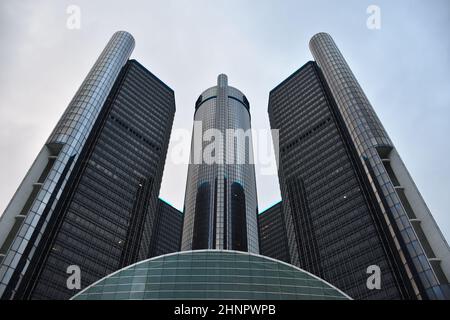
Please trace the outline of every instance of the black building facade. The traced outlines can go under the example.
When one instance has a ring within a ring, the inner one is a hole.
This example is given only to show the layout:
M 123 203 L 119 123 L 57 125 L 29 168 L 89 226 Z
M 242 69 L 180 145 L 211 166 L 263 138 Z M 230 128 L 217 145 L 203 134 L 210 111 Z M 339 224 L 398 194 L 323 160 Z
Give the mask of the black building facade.
M 162 199 L 158 199 L 156 223 L 155 231 L 153 234 L 153 239 L 151 242 L 150 257 L 154 257 L 166 254 L 180 251 L 183 221 L 183 215 L 181 211 L 173 207 Z
M 289 263 L 290 263 L 289 250 L 286 233 L 286 230 L 283 217 L 282 206 L 282 201 L 261 212 L 258 216 L 258 224 L 259 236 L 260 254 L 266 256 Z
M 321 277 L 341 289 L 355 299 L 443 299 L 448 291 L 448 282 L 445 276 L 445 259 L 448 255 L 448 245 L 439 230 L 375 113 L 330 36 L 321 32 L 311 39 L 310 48 L 318 62 L 310 61 L 271 91 L 269 99 L 269 116 L 272 129 L 279 129 L 279 178 L 283 203 L 283 216 L 288 237 L 289 251 L 292 263 Z M 371 265 L 380 268 L 381 288 L 369 288 L 367 282 Z M 438 265 L 433 263 L 438 256 L 444 260 Z M 418 206 L 414 211 L 409 202 L 416 202 Z M 415 220 L 419 215 L 422 226 Z M 405 189 L 409 195 L 409 199 L 404 194 Z
M 332 283 L 354 298 L 380 298 L 393 299 L 412 296 L 404 274 L 398 272 L 398 266 L 387 236 L 382 231 L 376 210 L 373 205 L 365 182 L 359 171 L 357 162 L 335 109 L 332 99 L 327 92 L 326 84 L 322 80 L 316 62 L 309 62 L 270 92 L 269 113 L 271 127 L 279 130 L 279 178 L 284 207 L 284 215 L 292 263 Z M 382 269 L 385 280 L 382 290 L 369 290 L 366 285 L 366 267 L 377 264 Z
M 67 163 L 59 169 L 64 173 L 64 184 L 59 178 L 54 189 L 42 203 L 52 208 L 45 218 L 45 224 L 39 220 L 18 264 L 12 271 L 10 278 L 3 283 L 2 299 L 68 299 L 78 291 L 67 287 L 68 266 L 78 266 L 81 272 L 81 288 L 120 268 L 151 256 L 152 244 L 157 229 L 158 197 L 175 109 L 174 92 L 135 60 L 127 60 L 121 68 L 118 56 L 123 48 L 134 45 L 134 41 L 128 33 L 120 32 L 115 34 L 62 117 L 53 134 L 58 133 L 70 119 L 80 119 L 79 115 L 86 111 L 87 118 L 97 116 L 88 128 L 87 121 L 74 125 L 73 136 L 80 136 L 82 130 L 89 131 L 84 141 L 77 150 L 70 149 L 72 155 Z M 84 100 L 92 98 L 92 105 L 96 107 L 95 93 L 105 88 L 105 80 L 119 63 L 120 68 L 102 105 L 98 106 L 98 114 L 94 115 L 92 106 L 83 109 Z M 44 184 L 52 175 L 54 160 L 47 165 L 39 181 Z M 89 87 L 98 80 L 98 90 Z M 6 254 L 2 267 L 10 262 Z M 36 195 L 31 194 L 29 201 L 36 201 Z M 104 70 L 98 70 L 98 66 L 106 66 Z M 25 211 L 26 217 L 34 213 Z M 20 230 L 13 241 L 17 240 L 20 235 Z M 14 250 L 14 243 L 9 250 Z
M 66 289 L 67 265 L 78 265 L 81 270 L 81 279 L 83 287 L 116 270 L 151 256 L 152 235 L 157 226 L 155 217 L 158 210 L 158 196 L 174 112 L 174 99 L 173 92 L 134 60 L 130 60 L 125 66 L 98 119 L 77 164 L 77 171 L 64 191 L 64 203 L 58 211 L 53 233 L 49 235 L 47 246 L 43 247 L 33 274 L 27 274 L 27 280 L 19 291 L 23 298 L 42 299 L 65 299 L 73 296 L 73 290 Z

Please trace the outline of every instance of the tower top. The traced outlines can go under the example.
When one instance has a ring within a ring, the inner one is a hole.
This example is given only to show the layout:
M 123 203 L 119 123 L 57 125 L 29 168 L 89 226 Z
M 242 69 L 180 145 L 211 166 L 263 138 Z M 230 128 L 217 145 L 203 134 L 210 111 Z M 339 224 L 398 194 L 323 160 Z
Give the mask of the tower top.
M 228 85 L 228 79 L 227 75 L 223 74 L 219 74 L 217 81 L 217 85 L 220 87 L 224 87 Z

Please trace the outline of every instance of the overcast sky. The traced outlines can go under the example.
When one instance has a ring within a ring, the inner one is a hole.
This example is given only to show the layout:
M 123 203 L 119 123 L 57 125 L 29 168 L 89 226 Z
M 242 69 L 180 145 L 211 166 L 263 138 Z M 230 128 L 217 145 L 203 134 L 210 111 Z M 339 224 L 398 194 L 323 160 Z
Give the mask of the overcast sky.
M 251 103 L 252 125 L 255 129 L 269 128 L 267 112 L 268 94 L 271 89 L 313 57 L 308 50 L 308 41 L 315 33 L 323 31 L 330 33 L 341 50 L 383 123 L 446 237 L 450 240 L 450 151 L 448 139 L 450 135 L 450 42 L 448 34 L 450 27 L 450 1 L 399 1 L 277 1 L 246 0 L 170 1 L 26 1 L 0 0 L 0 182 L 0 215 L 78 87 L 112 34 L 118 30 L 127 30 L 137 39 L 133 57 L 175 90 L 177 110 L 173 128 L 191 130 L 195 101 L 203 90 L 215 84 L 218 73 L 227 73 L 230 84 L 244 92 Z M 187 166 L 171 164 L 169 151 L 160 196 L 181 210 L 183 206 Z M 280 199 L 277 176 L 261 176 L 257 167 L 257 181 L 259 208 L 263 210 Z M 366 25 L 368 5 L 377 5 L 381 10 L 381 30 L 369 30 Z M 68 5 L 78 5 L 81 11 L 81 28 L 72 30 L 66 27 Z

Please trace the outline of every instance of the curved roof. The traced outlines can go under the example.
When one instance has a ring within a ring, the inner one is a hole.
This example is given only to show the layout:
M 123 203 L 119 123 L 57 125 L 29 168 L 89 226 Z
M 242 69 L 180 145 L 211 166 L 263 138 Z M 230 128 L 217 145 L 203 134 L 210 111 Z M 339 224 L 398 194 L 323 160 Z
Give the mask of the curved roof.
M 290 299 L 298 300 L 307 299 L 350 299 L 350 297 L 332 285 L 310 273 L 287 263 L 264 256 L 245 252 L 226 250 L 196 250 L 173 253 L 144 260 L 117 271 L 107 276 L 84 289 L 72 298 L 90 300 L 105 299 L 110 300 L 137 299 L 141 300 L 156 299 L 255 299 L 261 300 Z
M 209 100 L 217 98 L 219 90 L 219 88 L 227 88 L 227 92 L 228 98 L 235 100 L 241 103 L 247 110 L 250 115 L 250 104 L 248 100 L 244 94 L 238 89 L 234 87 L 228 85 L 228 77 L 224 74 L 220 74 L 218 77 L 217 84 L 216 86 L 210 87 L 202 92 L 198 98 L 195 104 L 195 110 L 194 115 L 203 103 Z

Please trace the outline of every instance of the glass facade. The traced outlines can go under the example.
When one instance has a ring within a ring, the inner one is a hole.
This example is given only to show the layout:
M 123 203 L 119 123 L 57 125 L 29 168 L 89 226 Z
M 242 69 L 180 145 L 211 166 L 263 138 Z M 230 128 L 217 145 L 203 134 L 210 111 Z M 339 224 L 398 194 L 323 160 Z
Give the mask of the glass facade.
M 429 258 L 435 259 L 434 253 L 428 256 L 424 248 L 429 243 L 425 236 L 421 241 L 418 235 L 423 232 L 419 224 L 413 225 L 416 217 L 407 215 L 408 202 L 401 199 L 403 188 L 418 190 L 411 179 L 406 186 L 399 186 L 395 181 L 395 177 L 389 174 L 386 164 L 392 154 L 397 152 L 366 96 L 330 35 L 323 33 L 319 33 L 310 40 L 310 49 L 320 68 L 334 98 L 341 116 L 369 180 L 372 191 L 376 196 L 379 207 L 388 226 L 391 238 L 395 243 L 398 254 L 402 260 L 403 268 L 407 273 L 410 281 L 418 298 L 441 299 L 445 296 L 449 297 L 448 279 L 439 279 L 438 275 L 441 271 L 440 265 L 433 266 Z M 440 245 L 446 242 L 436 225 L 427 237 L 434 238 L 441 236 L 436 242 Z M 425 224 L 429 224 L 433 219 L 432 214 L 422 215 Z M 442 256 L 448 256 L 449 248 L 447 244 L 442 252 Z M 421 198 L 420 201 L 424 208 L 420 211 L 427 211 L 426 205 Z M 409 175 L 406 171 L 403 175 Z
M 65 111 L 43 149 L 48 155 L 49 164 L 37 181 L 32 181 L 33 186 L 26 196 L 27 200 L 23 201 L 15 197 L 15 201 L 22 202 L 18 208 L 19 216 L 23 221 L 17 230 L 12 230 L 15 234 L 11 236 L 12 240 L 8 247 L 0 266 L 0 296 L 5 296 L 13 297 L 41 241 L 45 241 L 46 229 L 61 195 L 61 189 L 66 185 L 75 163 L 99 113 L 122 68 L 126 62 L 134 48 L 134 38 L 126 32 L 116 32 L 108 43 Z M 27 175 L 34 172 L 37 161 L 35 162 Z M 10 203 L 8 207 L 16 208 L 15 204 Z
M 365 181 L 360 173 L 354 152 L 348 142 L 334 104 L 321 77 L 319 68 L 315 62 L 309 62 L 270 92 L 269 103 L 269 115 L 272 128 L 279 129 L 280 152 L 279 157 L 279 175 L 283 204 L 283 214 L 288 238 L 291 262 L 339 287 L 351 296 L 358 299 L 397 299 L 410 297 L 410 288 L 404 284 L 405 275 L 398 272 L 396 257 L 391 254 L 391 246 L 381 226 L 383 222 L 377 219 L 378 212 L 372 205 Z M 367 275 L 365 271 L 371 265 L 378 265 L 383 271 L 383 282 L 381 290 L 369 290 L 366 285 Z
M 122 267 L 149 257 L 153 234 L 157 226 L 156 220 L 159 190 L 175 109 L 174 92 L 136 61 L 127 60 L 134 45 L 133 38 L 128 33 L 120 32 L 115 34 L 75 96 L 49 139 L 46 147 L 60 145 L 59 153 L 40 179 L 42 183 L 41 189 L 49 193 L 40 207 L 43 211 L 43 218 L 35 218 L 36 228 L 27 234 L 28 245 L 20 248 L 24 254 L 12 270 L 10 279 L 4 286 L 3 299 L 69 299 L 75 292 L 67 288 L 67 266 L 76 265 L 81 269 L 81 283 L 85 286 Z M 58 182 L 52 190 L 45 188 L 54 178 Z M 34 216 L 33 204 L 22 227 L 26 227 L 28 216 Z M 69 155 L 68 162 L 60 167 L 59 160 Z M 11 263 L 7 256 L 2 263 Z M 40 192 L 34 202 L 39 202 Z M 15 249 L 14 242 L 10 251 Z
M 75 300 L 125 300 L 132 299 L 139 300 L 162 299 L 220 299 L 295 300 L 346 300 L 351 299 L 341 291 L 317 277 L 289 264 L 259 255 L 235 251 L 213 250 L 201 250 L 176 253 L 158 257 L 143 261 L 125 268 L 106 277 L 86 288 L 74 297 Z
M 286 230 L 283 217 L 282 206 L 282 202 L 279 202 L 258 215 L 259 240 L 260 250 L 260 254 L 266 256 L 289 263 L 290 263 L 290 260 Z
M 174 252 L 180 251 L 183 220 L 183 214 L 178 210 L 163 200 L 159 199 L 158 201 L 157 214 L 155 225 L 155 230 L 153 234 L 153 238 L 150 244 L 151 246 L 149 257 L 154 257 Z
M 418 191 L 398 156 L 392 143 L 369 102 L 331 37 L 324 33 L 319 33 L 310 40 L 310 48 L 317 62 L 309 62 L 271 91 L 269 101 L 269 115 L 271 127 L 279 130 L 279 176 L 283 205 L 283 216 L 287 233 L 291 262 L 317 275 L 339 287 L 353 297 L 359 299 L 443 299 L 448 293 L 448 282 L 439 263 L 431 263 L 438 260 L 436 252 L 445 260 L 449 253 L 449 249 Z M 382 283 L 380 290 L 368 290 L 366 283 L 368 276 L 365 271 L 371 265 L 380 266 Z M 428 226 L 428 238 L 422 231 L 421 224 Z M 413 209 L 409 202 L 411 198 L 418 208 Z M 434 252 L 429 244 L 428 239 L 433 239 Z
M 258 252 L 257 207 L 257 202 L 254 164 L 249 160 L 253 158 L 249 104 L 242 92 L 229 86 L 225 75 L 219 75 L 217 86 L 208 89 L 202 93 L 196 103 L 194 121 L 201 124 L 201 129 L 196 132 L 195 125 L 191 148 L 191 161 L 189 165 L 185 201 L 183 234 L 182 239 L 182 250 L 215 248 L 216 249 L 228 249 Z M 217 130 L 221 135 L 223 143 L 214 151 L 216 160 L 209 164 L 203 157 L 210 142 L 206 133 L 212 130 Z M 229 137 L 226 132 L 230 130 L 238 129 L 248 134 L 244 139 L 234 138 L 234 150 L 227 144 Z M 200 152 L 201 159 L 197 161 Z

